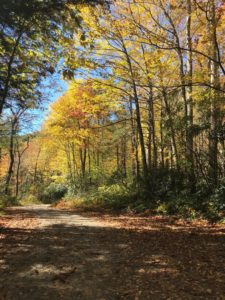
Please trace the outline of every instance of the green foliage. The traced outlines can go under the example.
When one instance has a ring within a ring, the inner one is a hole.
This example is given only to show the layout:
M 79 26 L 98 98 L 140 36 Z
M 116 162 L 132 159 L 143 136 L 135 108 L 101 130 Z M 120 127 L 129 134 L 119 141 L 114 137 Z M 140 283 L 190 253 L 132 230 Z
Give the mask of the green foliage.
M 6 205 L 6 200 L 4 196 L 0 196 L 0 209 L 4 208 Z
M 225 178 L 223 178 L 220 182 L 218 186 L 215 190 L 210 199 L 212 201 L 219 211 L 221 211 L 225 212 Z
M 157 208 L 156 206 L 156 212 L 157 212 L 164 215 L 177 215 L 183 218 L 188 219 L 195 219 L 198 215 L 199 217 L 199 213 L 193 208 L 192 201 L 186 199 L 181 197 L 177 197 L 177 198 L 174 197 L 168 201 L 160 204 Z
M 195 193 L 191 193 L 190 190 L 183 188 L 176 192 L 169 190 L 165 198 L 161 198 L 157 203 L 156 207 L 156 211 L 161 214 L 178 215 L 182 217 L 192 219 L 198 217 L 202 217 L 209 220 L 211 222 L 216 222 L 222 220 L 224 216 L 225 208 L 225 187 L 224 180 L 221 180 L 217 188 L 212 192 L 204 181 L 198 182 Z
M 1 195 L 0 198 L 0 209 L 5 208 L 3 207 L 18 205 L 18 201 L 16 197 L 4 195 Z
M 87 201 L 93 202 L 106 208 L 109 208 L 119 210 L 127 208 L 130 204 L 135 202 L 136 196 L 136 192 L 122 185 L 117 184 L 113 184 L 113 185 L 106 186 L 108 185 L 101 186 L 98 188 L 96 192 L 89 196 Z
M 79 193 L 75 196 L 68 195 L 64 198 L 67 203 L 67 205 L 78 208 L 93 209 L 98 208 L 118 210 L 127 210 L 128 208 L 133 209 L 135 206 L 137 195 L 136 191 L 134 189 L 123 186 L 125 185 L 116 184 L 111 185 L 105 185 L 101 186 L 96 189 L 83 193 Z M 142 203 L 137 203 L 137 210 L 141 208 Z
M 182 177 L 182 173 L 178 173 L 172 170 L 158 170 L 153 178 L 149 177 L 148 180 L 142 181 L 138 185 L 129 183 L 128 181 L 120 183 L 108 184 L 103 185 L 96 188 L 95 187 L 86 192 L 75 195 L 69 194 L 64 198 L 67 206 L 85 209 L 109 209 L 137 213 L 141 213 L 149 209 L 163 215 L 175 215 L 190 220 L 197 218 L 203 218 L 207 219 L 211 222 L 216 222 L 223 219 L 223 215 L 225 206 L 225 187 L 223 180 L 212 194 L 204 181 L 198 182 L 197 187 L 197 192 L 194 193 L 186 187 L 184 178 Z M 115 176 L 117 179 L 116 172 L 109 181 Z M 160 180 L 162 177 L 164 181 Z
M 34 204 L 38 204 L 42 203 L 37 199 L 37 197 L 31 194 L 29 195 L 28 195 L 22 198 L 22 200 L 20 202 L 21 205 L 27 205 Z
M 67 188 L 62 184 L 51 183 L 39 196 L 40 201 L 44 203 L 52 203 L 62 198 L 66 194 L 67 190 Z
M 181 196 L 189 193 L 185 184 L 185 175 L 180 171 L 173 169 L 162 168 L 160 169 L 152 169 L 148 177 L 139 182 L 138 198 L 148 206 L 154 209 L 158 205 L 158 201 L 167 201 L 171 198 L 171 194 L 174 196 L 179 195 Z
M 113 172 L 109 178 L 107 178 L 107 184 L 110 185 L 116 184 L 120 182 L 123 182 L 124 178 L 124 174 L 121 170 L 117 170 Z

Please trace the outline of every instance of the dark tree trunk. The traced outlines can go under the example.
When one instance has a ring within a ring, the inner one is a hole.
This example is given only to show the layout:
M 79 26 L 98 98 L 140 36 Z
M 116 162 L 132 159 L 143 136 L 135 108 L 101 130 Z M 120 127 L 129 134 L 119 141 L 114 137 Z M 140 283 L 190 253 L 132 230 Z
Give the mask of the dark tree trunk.
M 14 139 L 16 131 L 16 127 L 17 121 L 18 121 L 16 117 L 14 117 L 11 124 L 10 140 L 9 145 L 9 165 L 6 178 L 5 188 L 5 192 L 8 196 L 9 192 L 9 187 L 10 183 L 13 173 L 13 169 L 15 160 L 14 143 Z

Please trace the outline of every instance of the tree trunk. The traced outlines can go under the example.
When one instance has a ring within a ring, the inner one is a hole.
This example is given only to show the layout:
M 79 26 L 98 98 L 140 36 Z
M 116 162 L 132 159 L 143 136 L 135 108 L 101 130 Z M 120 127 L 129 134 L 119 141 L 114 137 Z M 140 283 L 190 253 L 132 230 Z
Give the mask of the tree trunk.
M 149 89 L 149 95 L 147 99 L 148 111 L 148 128 L 150 141 L 152 141 L 153 147 L 153 159 L 151 159 L 151 148 L 149 149 L 150 153 L 149 162 L 149 167 L 157 168 L 157 158 L 158 160 L 157 146 L 155 130 L 155 119 L 154 114 L 153 97 L 153 93 L 152 86 L 150 86 Z M 151 146 L 150 144 L 149 146 Z
M 187 113 L 187 121 L 186 144 L 186 151 L 188 166 L 188 176 L 190 185 L 192 190 L 194 190 L 195 184 L 194 160 L 193 129 L 192 131 L 193 125 L 193 109 L 192 86 L 193 68 L 192 49 L 191 26 L 192 18 L 191 13 L 192 15 L 192 7 L 191 0 L 187 0 L 187 14 L 188 12 L 187 19 L 186 31 L 187 39 L 187 74 L 188 80 L 187 78 L 188 84 L 186 90 Z
M 143 175 L 145 179 L 148 175 L 148 169 L 146 155 L 145 145 L 143 131 L 141 122 L 141 118 L 139 102 L 136 84 L 131 61 L 129 55 L 125 46 L 123 42 L 123 47 L 126 58 L 130 73 L 131 77 L 133 92 L 134 99 L 136 108 L 136 117 L 137 127 L 139 138 L 140 145 L 141 151 L 142 163 L 143 171 Z
M 149 94 L 147 99 L 148 113 L 148 164 L 149 168 L 154 167 L 152 168 L 157 168 L 157 158 L 158 160 L 157 146 L 155 128 L 154 106 L 153 97 L 153 91 L 151 79 L 149 76 L 150 71 L 149 66 L 147 62 L 145 53 L 145 49 L 143 44 L 141 44 L 141 47 L 147 76 L 148 80 L 149 90 Z M 152 158 L 152 153 L 151 148 L 153 142 L 153 161 Z
M 210 94 L 210 123 L 209 146 L 209 176 L 211 185 L 214 186 L 217 184 L 218 174 L 218 139 L 216 134 L 218 123 L 218 93 L 216 89 L 219 87 L 219 79 L 218 64 L 214 61 L 218 60 L 217 45 L 216 21 L 215 9 L 215 5 L 214 0 L 210 0 L 209 3 L 208 22 L 208 26 L 210 42 L 210 57 L 214 60 L 210 60 L 209 64 L 210 80 L 210 84 L 212 87 Z
M 10 183 L 13 173 L 13 169 L 15 160 L 14 151 L 14 142 L 15 130 L 16 132 L 15 127 L 17 123 L 17 119 L 18 118 L 14 117 L 11 124 L 10 140 L 9 145 L 9 165 L 6 178 L 5 189 L 5 194 L 8 195 L 9 193 L 9 187 Z
M 16 39 L 15 44 L 12 50 L 12 52 L 9 59 L 7 67 L 7 73 L 6 78 L 4 84 L 3 90 L 0 95 L 0 115 L 1 117 L 2 113 L 8 94 L 10 83 L 11 78 L 12 74 L 12 68 L 13 64 L 16 54 L 18 46 L 20 42 L 20 40 L 23 34 L 23 27 L 19 32 L 18 36 Z
M 38 163 L 39 158 L 41 151 L 41 146 L 38 151 L 36 159 L 35 164 L 34 170 L 33 183 L 35 183 L 37 177 Z
M 136 179 L 137 172 L 136 171 L 136 162 L 135 158 L 136 154 L 136 142 L 137 144 L 136 138 L 134 122 L 133 117 L 133 106 L 132 97 L 130 97 L 129 102 L 129 106 L 131 121 L 131 150 L 132 154 L 131 154 L 132 172 L 133 180 Z
M 178 159 L 178 153 L 176 141 L 175 135 L 175 131 L 173 123 L 173 119 L 171 113 L 170 107 L 168 102 L 167 95 L 165 89 L 163 89 L 162 93 L 164 102 L 165 104 L 165 109 L 168 116 L 170 130 L 171 136 L 172 156 L 173 155 L 175 159 L 175 165 L 177 169 L 179 168 Z
M 128 176 L 127 175 L 127 168 L 126 170 L 127 162 L 127 145 L 126 136 L 124 136 L 122 142 L 122 172 L 124 177 Z
M 16 187 L 15 196 L 18 197 L 19 189 L 19 179 L 20 169 L 21 161 L 21 157 L 22 156 L 18 155 L 18 159 L 16 171 Z
M 161 167 L 164 168 L 165 166 L 164 151 L 164 143 L 163 128 L 163 105 L 161 100 L 161 107 L 160 122 L 160 146 L 161 150 L 160 148 L 161 158 Z

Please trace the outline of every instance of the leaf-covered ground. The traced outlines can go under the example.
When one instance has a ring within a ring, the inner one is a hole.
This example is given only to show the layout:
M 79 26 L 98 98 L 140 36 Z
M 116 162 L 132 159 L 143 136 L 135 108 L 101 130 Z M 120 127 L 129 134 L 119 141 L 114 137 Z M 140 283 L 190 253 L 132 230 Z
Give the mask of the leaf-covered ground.
M 146 217 L 124 216 L 118 216 L 107 214 L 79 213 L 56 209 L 43 205 L 11 209 L 7 211 L 5 215 L 0 217 L 0 299 L 4 300 L 81 299 L 105 300 L 129 299 L 225 299 L 225 226 L 210 225 L 202 221 L 190 224 L 165 217 L 150 216 Z

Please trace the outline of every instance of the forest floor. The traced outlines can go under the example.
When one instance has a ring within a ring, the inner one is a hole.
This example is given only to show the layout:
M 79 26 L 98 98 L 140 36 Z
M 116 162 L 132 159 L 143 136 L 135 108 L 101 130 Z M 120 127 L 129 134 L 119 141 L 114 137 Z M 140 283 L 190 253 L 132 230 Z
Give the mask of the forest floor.
M 225 299 L 225 226 L 217 225 L 210 225 L 205 222 L 186 223 L 172 218 L 156 216 L 143 217 L 128 215 L 116 215 L 104 213 L 80 213 L 52 208 L 47 205 L 34 205 L 36 206 L 16 207 L 7 209 L 5 215 L 0 217 L 0 300 L 82 299 L 89 300 L 144 299 Z

